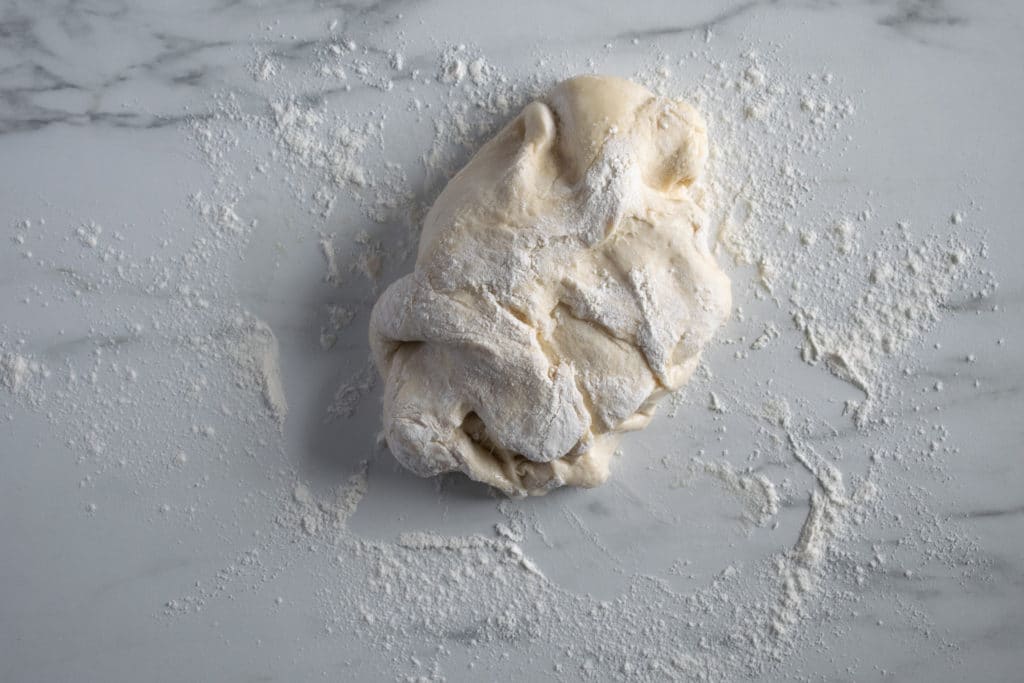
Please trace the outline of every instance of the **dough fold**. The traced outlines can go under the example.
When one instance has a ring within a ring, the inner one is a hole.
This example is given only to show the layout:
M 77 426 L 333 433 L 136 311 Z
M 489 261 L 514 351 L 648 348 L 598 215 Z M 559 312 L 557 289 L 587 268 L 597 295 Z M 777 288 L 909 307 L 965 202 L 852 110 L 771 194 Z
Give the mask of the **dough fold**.
M 514 496 L 542 494 L 560 485 L 595 486 L 608 479 L 610 457 L 622 432 L 646 427 L 660 398 L 688 381 L 713 333 L 727 318 L 731 307 L 730 284 L 709 250 L 697 183 L 707 158 L 707 132 L 702 116 L 684 102 L 655 96 L 640 85 L 612 77 L 582 76 L 560 83 L 543 99 L 531 103 L 452 178 L 425 218 L 414 272 L 395 282 L 381 295 L 371 314 L 370 340 L 375 362 L 384 379 L 383 418 L 385 439 L 397 460 L 423 477 L 456 470 Z

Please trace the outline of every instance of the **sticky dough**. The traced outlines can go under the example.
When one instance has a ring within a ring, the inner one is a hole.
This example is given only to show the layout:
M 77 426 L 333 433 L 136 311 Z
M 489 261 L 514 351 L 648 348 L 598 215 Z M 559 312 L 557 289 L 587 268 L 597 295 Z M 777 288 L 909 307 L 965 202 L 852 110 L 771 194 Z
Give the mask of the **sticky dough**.
M 585 76 L 566 81 L 526 107 L 449 182 L 425 218 L 414 272 L 393 283 L 378 300 L 371 315 L 370 340 L 376 364 L 384 379 L 383 422 L 388 448 L 407 468 L 424 477 L 457 470 L 514 496 L 542 494 L 561 485 L 593 487 L 608 479 L 610 458 L 622 432 L 646 427 L 660 398 L 688 381 L 704 348 L 731 308 L 730 283 L 711 255 L 696 183 L 702 173 L 708 147 L 705 123 L 697 111 L 682 101 L 658 97 L 639 85 L 618 78 Z

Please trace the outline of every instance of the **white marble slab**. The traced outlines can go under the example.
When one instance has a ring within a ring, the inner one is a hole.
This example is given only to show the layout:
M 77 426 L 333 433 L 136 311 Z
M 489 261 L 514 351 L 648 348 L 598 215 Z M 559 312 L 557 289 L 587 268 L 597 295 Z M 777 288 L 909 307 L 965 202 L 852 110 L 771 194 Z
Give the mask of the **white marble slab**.
M 362 537 L 390 539 L 413 525 L 446 533 L 488 533 L 503 517 L 489 493 L 458 479 L 438 487 L 404 473 L 376 446 L 377 394 L 364 396 L 351 419 L 325 423 L 324 411 L 339 383 L 364 367 L 368 284 L 339 290 L 324 283 L 318 232 L 328 228 L 342 242 L 372 222 L 344 197 L 327 220 L 300 213 L 290 187 L 216 175 L 196 151 L 190 122 L 218 115 L 229 91 L 242 111 L 267 116 L 264 87 L 251 72 L 263 54 L 296 73 L 338 34 L 378 57 L 399 47 L 407 67 L 433 79 L 441 47 L 465 42 L 513 74 L 527 74 L 546 53 L 556 68 L 631 74 L 664 53 L 683 56 L 698 48 L 736 56 L 749 45 L 770 46 L 792 73 L 831 71 L 857 102 L 847 154 L 823 187 L 821 201 L 847 205 L 863 201 L 923 226 L 944 222 L 955 209 L 987 232 L 989 268 L 1000 285 L 989 298 L 955 304 L 919 348 L 921 389 L 942 380 L 945 390 L 921 400 L 949 432 L 941 470 L 906 468 L 905 482 L 962 541 L 963 556 L 932 561 L 922 543 L 906 558 L 890 542 L 907 530 L 880 520 L 876 542 L 852 549 L 851 563 L 867 565 L 879 551 L 901 559 L 870 573 L 853 610 L 839 605 L 804 628 L 821 628 L 820 645 L 778 663 L 765 680 L 1017 680 L 1024 659 L 1024 484 L 1021 339 L 1024 234 L 1019 223 L 1024 149 L 1024 9 L 1015 2 L 729 3 L 356 2 L 335 7 L 300 2 L 14 2 L 0 5 L 0 349 L 42 361 L 53 376 L 22 397 L 0 390 L 0 515 L 0 681 L 46 681 L 392 679 L 396 655 L 365 648 L 343 630 L 324 635 L 321 557 L 301 546 L 234 580 L 216 579 L 273 525 L 283 469 L 295 468 L 329 488 L 369 459 L 372 488 L 349 525 Z M 637 575 L 671 576 L 676 591 L 696 590 L 729 566 L 749 567 L 792 544 L 806 513 L 807 483 L 790 464 L 775 473 L 795 480 L 777 527 L 740 532 L 737 503 L 707 487 L 669 488 L 659 459 L 682 445 L 742 453 L 749 445 L 751 424 L 734 415 L 711 420 L 702 401 L 691 401 L 632 440 L 608 487 L 525 502 L 547 532 L 523 543 L 550 581 L 600 599 L 615 599 Z M 277 333 L 290 412 L 280 443 L 262 441 L 215 402 L 194 397 L 229 379 L 217 367 L 181 366 L 181 340 L 160 333 L 162 315 L 194 315 L 196 327 L 216 332 L 217 315 L 238 305 L 266 320 Z M 177 289 L 147 291 L 131 273 L 120 279 L 112 262 L 143 263 L 147 254 L 179 255 L 210 234 L 189 196 L 217 186 L 227 197 L 235 183 L 250 188 L 236 209 L 258 225 L 234 256 L 219 250 L 210 314 L 179 308 Z M 847 392 L 833 377 L 799 362 L 797 332 L 787 329 L 768 367 L 736 367 L 726 345 L 709 353 L 719 386 L 777 373 L 797 392 L 826 402 Z M 395 112 L 387 152 L 408 170 L 409 188 L 426 200 L 437 188 L 417 163 L 432 134 L 429 116 L 409 125 Z M 324 84 L 305 93 L 350 112 L 373 111 L 381 92 L 352 76 L 350 91 Z M 863 448 L 836 407 L 820 448 L 849 448 L 846 470 L 864 471 Z M 350 305 L 359 311 L 332 351 L 317 345 L 326 304 Z M 167 601 L 204 591 L 195 582 L 226 587 L 185 618 L 165 615 Z M 59 393 L 69 367 L 85 374 L 101 358 L 100 391 Z M 492 674 L 537 679 L 551 673 L 551 661 L 536 661 Z M 452 680 L 476 680 L 456 651 L 438 673 Z M 83 249 L 78 228 L 103 225 L 97 249 Z M 238 129 L 239 152 L 268 138 Z M 405 229 L 396 223 L 381 228 L 392 250 Z M 391 280 L 411 265 L 390 258 L 383 279 Z M 622 670 L 597 670 L 595 679 L 623 677 Z M 789 319 L 741 300 L 750 312 Z M 190 453 L 185 468 L 172 461 L 179 449 Z M 725 336 L 751 332 L 737 320 Z M 208 424 L 218 431 L 210 438 L 192 430 Z M 690 561 L 684 574 L 670 572 L 678 560 Z

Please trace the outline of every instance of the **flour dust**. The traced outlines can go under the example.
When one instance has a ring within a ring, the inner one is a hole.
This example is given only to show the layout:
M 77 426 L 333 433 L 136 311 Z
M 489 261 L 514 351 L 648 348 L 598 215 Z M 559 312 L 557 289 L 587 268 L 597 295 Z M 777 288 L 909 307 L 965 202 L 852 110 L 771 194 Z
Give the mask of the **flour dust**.
M 660 574 L 634 573 L 618 596 L 605 600 L 560 584 L 524 547 L 549 547 L 546 521 L 524 503 L 479 501 L 503 521 L 460 535 L 443 535 L 409 522 L 395 536 L 375 537 L 356 532 L 359 507 L 390 496 L 379 446 L 356 454 L 360 464 L 325 481 L 297 464 L 288 435 L 305 429 L 294 406 L 308 404 L 307 386 L 291 383 L 281 354 L 315 354 L 338 373 L 308 422 L 343 430 L 377 409 L 375 375 L 366 360 L 364 327 L 368 310 L 381 286 L 411 268 L 420 220 L 447 178 L 521 106 L 562 78 L 599 67 L 592 58 L 539 55 L 529 72 L 507 71 L 474 46 L 448 45 L 414 61 L 398 37 L 389 51 L 366 48 L 331 26 L 298 57 L 259 52 L 247 56 L 252 90 L 220 92 L 183 132 L 209 173 L 181 201 L 185 228 L 164 219 L 165 239 L 150 251 L 134 251 L 121 234 L 85 218 L 69 227 L 31 217 L 12 225 L 13 248 L 60 279 L 51 290 L 31 293 L 36 300 L 70 309 L 67 349 L 38 358 L 24 331 L 0 325 L 0 400 L 12 422 L 24 410 L 43 415 L 59 431 L 81 472 L 82 510 L 96 514 L 93 491 L 107 477 L 132 481 L 140 498 L 172 499 L 159 509 L 185 527 L 202 518 L 221 521 L 228 546 L 221 570 L 181 587 L 180 595 L 154 596 L 153 614 L 170 620 L 191 619 L 223 595 L 264 594 L 276 575 L 312 569 L 324 643 L 360 641 L 378 673 L 431 681 L 447 677 L 506 678 L 545 667 L 555 679 L 724 680 L 770 672 L 840 642 L 865 585 L 894 570 L 912 582 L 914 549 L 929 548 L 918 562 L 947 562 L 972 550 L 971 540 L 951 523 L 932 516 L 928 494 L 902 486 L 904 472 L 925 472 L 941 483 L 943 458 L 958 452 L 927 397 L 943 390 L 938 380 L 922 386 L 920 350 L 951 307 L 982 302 L 996 287 L 971 210 L 937 207 L 946 220 L 909 216 L 865 193 L 823 206 L 823 178 L 840 161 L 856 119 L 856 103 L 843 90 L 841 73 L 792 74 L 782 48 L 758 45 L 733 55 L 700 38 L 684 51 L 631 43 L 617 46 L 642 61 L 632 76 L 658 92 L 686 98 L 708 118 L 712 148 L 708 178 L 699 191 L 734 283 L 735 318 L 662 420 L 678 437 L 679 450 L 663 454 L 659 514 L 703 484 L 739 502 L 741 537 L 735 557 L 701 585 L 681 591 Z M 264 286 L 268 302 L 284 286 L 257 280 L 238 285 L 238 268 L 252 258 L 284 277 L 299 252 L 319 266 L 288 281 L 318 294 L 298 315 L 280 317 L 306 336 L 284 335 L 244 290 Z M 212 477 L 231 481 L 242 470 L 255 482 L 230 511 L 202 494 Z M 38 240 L 60 240 L 77 252 L 63 261 L 35 259 L 30 248 Z M 770 552 L 751 558 L 741 542 L 767 529 L 781 534 Z M 256 539 L 232 531 L 232 519 L 261 523 Z M 735 432 L 745 434 L 743 453 L 717 447 Z M 392 161 L 411 148 L 418 163 Z M 926 617 L 907 612 L 911 629 Z M 627 460 L 636 440 L 622 445 Z

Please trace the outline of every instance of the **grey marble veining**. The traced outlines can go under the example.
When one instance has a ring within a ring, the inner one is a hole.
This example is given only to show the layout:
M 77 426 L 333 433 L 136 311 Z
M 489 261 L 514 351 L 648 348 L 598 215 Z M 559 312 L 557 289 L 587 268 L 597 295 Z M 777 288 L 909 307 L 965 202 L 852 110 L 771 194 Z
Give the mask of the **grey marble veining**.
M 907 509 L 926 501 L 933 519 L 914 531 L 924 540 L 953 531 L 965 540 L 957 558 L 903 550 L 893 525 L 880 522 L 874 552 L 899 559 L 873 572 L 855 613 L 829 623 L 828 646 L 782 664 L 772 678 L 807 680 L 1016 680 L 1024 631 L 1024 376 L 1019 345 L 1024 327 L 1024 273 L 1019 266 L 1024 104 L 1024 12 L 1018 2 L 976 3 L 929 0 L 847 3 L 788 2 L 568 4 L 389 0 L 333 5 L 293 2 L 10 1 L 0 5 L 0 353 L 14 348 L 44 362 L 56 374 L 89 371 L 97 355 L 158 378 L 153 387 L 183 395 L 206 390 L 189 378 L 217 368 L 164 366 L 168 352 L 194 342 L 153 324 L 181 300 L 175 290 L 110 279 L 110 265 L 81 257 L 74 229 L 90 219 L 124 235 L 114 246 L 141 258 L 162 248 L 186 252 L 192 239 L 210 234 L 189 203 L 190 194 L 214 182 L 188 142 L 189 124 L 218 116 L 213 98 L 231 91 L 243 112 L 267 113 L 251 64 L 264 54 L 296 70 L 319 55 L 329 22 L 380 60 L 400 46 L 411 69 L 433 78 L 440 46 L 467 42 L 517 74 L 530 73 L 541 51 L 572 64 L 628 74 L 662 51 L 683 56 L 705 44 L 734 55 L 749 45 L 773 45 L 795 73 L 831 70 L 856 97 L 855 141 L 824 191 L 836 203 L 864 197 L 927 226 L 962 208 L 987 231 L 987 267 L 999 284 L 993 294 L 951 302 L 924 345 L 893 433 L 918 427 L 922 409 L 944 425 L 950 450 L 940 467 L 904 468 Z M 279 680 L 392 675 L 348 641 L 324 637 L 301 553 L 271 573 L 272 593 L 230 587 L 231 596 L 191 621 L 160 618 L 163 602 L 222 570 L 243 547 L 230 544 L 272 522 L 273 505 L 237 507 L 245 495 L 271 497 L 264 460 L 236 457 L 195 437 L 189 448 L 205 455 L 206 478 L 165 468 L 136 471 L 90 457 L 52 426 L 64 419 L 87 425 L 88 408 L 49 390 L 34 403 L 15 402 L 0 386 L 0 680 Z M 609 485 L 599 491 L 530 501 L 547 530 L 526 547 L 551 580 L 605 598 L 621 594 L 637 576 L 659 575 L 680 591 L 708 582 L 727 564 L 749 565 L 792 542 L 806 512 L 806 473 L 771 460 L 759 467 L 787 485 L 777 528 L 745 529 L 737 501 L 694 487 L 667 488 L 656 462 L 678 439 L 742 453 L 749 424 L 737 419 L 724 436 L 691 405 L 631 442 L 632 453 Z M 271 323 L 279 338 L 290 408 L 285 451 L 301 454 L 300 471 L 343 476 L 376 447 L 377 403 L 371 390 L 348 421 L 328 422 L 322 413 L 341 380 L 357 374 L 366 357 L 364 336 L 370 288 L 339 293 L 324 285 L 316 236 L 292 229 L 306 219 L 275 214 L 289 194 L 281 187 L 254 208 L 263 230 L 223 275 L 224 292 Z M 426 486 L 381 457 L 370 465 L 373 485 L 389 494 L 366 497 L 350 526 L 362 536 L 392 538 L 416 519 L 447 533 L 480 533 L 501 519 L 490 495 L 459 479 Z M 134 423 L 124 448 L 156 452 L 209 418 L 174 402 L 160 405 L 165 424 Z M 809 444 L 855 475 L 865 470 L 852 428 L 838 409 L 816 423 Z M 789 330 L 776 343 L 793 359 L 778 368 L 758 368 L 824 404 L 848 389 L 796 361 L 798 338 Z M 295 86 L 294 97 L 349 108 L 372 107 L 373 86 L 352 77 L 345 85 Z M 361 308 L 330 354 L 315 346 L 324 306 L 341 302 Z M 745 379 L 729 362 L 733 349 L 721 345 L 708 359 L 723 384 Z M 211 340 L 224 333 L 223 322 L 190 312 Z M 352 232 L 367 221 L 347 208 L 333 229 Z M 263 457 L 259 444 L 218 425 L 224 435 Z M 331 455 L 339 441 L 352 446 L 340 462 Z M 460 669 L 447 672 L 450 680 L 472 679 Z M 273 594 L 289 596 L 284 607 L 269 603 Z M 117 402 L 117 387 L 96 399 Z M 852 573 L 864 560 L 845 557 Z

